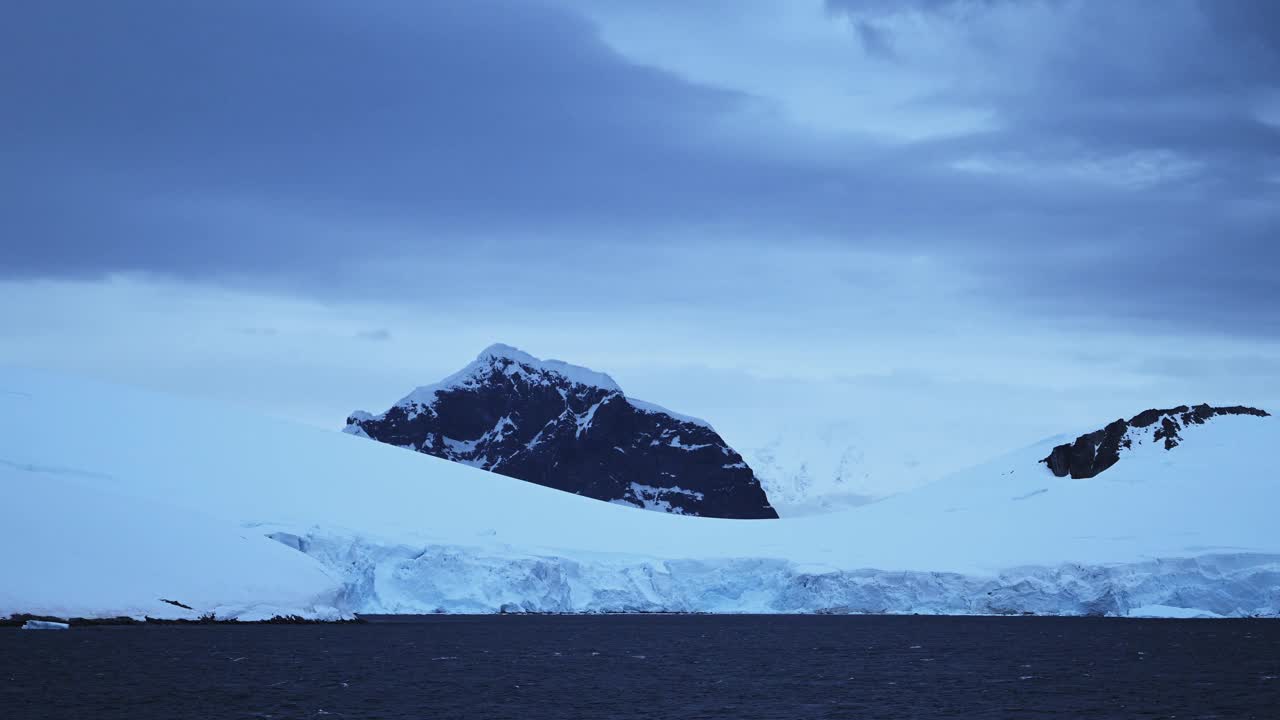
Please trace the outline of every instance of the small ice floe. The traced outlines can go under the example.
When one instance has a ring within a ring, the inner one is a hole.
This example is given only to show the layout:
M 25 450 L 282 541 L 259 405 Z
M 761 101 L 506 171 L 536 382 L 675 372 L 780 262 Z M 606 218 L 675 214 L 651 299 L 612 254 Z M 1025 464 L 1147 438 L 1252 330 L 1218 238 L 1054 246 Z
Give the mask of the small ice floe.
M 66 630 L 70 628 L 69 624 L 60 622 L 37 620 L 28 620 L 22 627 L 23 630 Z

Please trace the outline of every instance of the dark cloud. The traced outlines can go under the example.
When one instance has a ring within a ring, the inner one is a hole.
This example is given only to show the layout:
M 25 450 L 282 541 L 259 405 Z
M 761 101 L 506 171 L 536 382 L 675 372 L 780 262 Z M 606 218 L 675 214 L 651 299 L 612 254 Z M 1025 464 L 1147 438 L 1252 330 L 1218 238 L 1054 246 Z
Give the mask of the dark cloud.
M 1238 44 L 1244 43 L 1246 52 L 1261 52 L 1270 56 L 1271 64 L 1259 69 L 1263 71 L 1274 70 L 1276 61 L 1280 59 L 1280 4 L 1266 0 L 1199 0 L 1199 6 L 1213 24 L 1214 29 Z
M 311 266 L 315 254 L 353 256 L 390 240 L 353 237 L 343 226 L 410 224 L 414 238 L 394 251 L 432 249 L 431 237 L 452 228 L 494 230 L 635 219 L 657 215 L 677 218 L 708 206 L 725 208 L 736 196 L 735 178 L 746 163 L 726 153 L 687 147 L 742 100 L 733 93 L 701 87 L 625 62 L 601 44 L 588 24 L 570 15 L 534 4 L 497 2 L 348 4 L 243 0 L 216 3 L 124 1 L 109 3 L 36 3 L 14 9 L 5 22 L 4 136 L 18 141 L 7 159 L 3 183 L 15 234 L 27 239 L 7 267 L 46 270 L 138 266 L 186 272 L 282 263 Z M 309 218 L 317 225 L 306 237 L 285 237 L 272 216 Z
M 1280 133 L 1257 114 L 1258 99 L 1280 91 L 1277 3 L 1230 0 L 1019 4 L 1000 0 L 828 0 L 827 8 L 876 63 L 908 62 L 887 18 L 908 10 L 963 24 L 987 66 L 922 102 L 920 110 L 982 107 L 996 119 L 991 129 L 899 145 L 836 136 L 796 140 L 763 98 L 700 84 L 625 60 L 602 42 L 593 26 L 567 8 L 531 2 L 345 4 L 283 0 L 51 2 L 15 5 L 0 28 L 0 136 L 6 139 L 0 186 L 5 251 L 0 273 L 10 276 L 82 276 L 136 270 L 193 278 L 256 282 L 309 294 L 371 292 L 403 298 L 468 293 L 497 302 L 573 293 L 561 268 L 582 265 L 581 274 L 625 276 L 606 246 L 651 247 L 667 236 L 689 244 L 701 234 L 736 238 L 726 252 L 748 253 L 763 243 L 819 242 L 908 255 L 928 254 L 985 277 L 984 296 L 1046 317 L 1280 334 L 1280 279 L 1265 269 L 1278 263 Z M 990 34 L 984 17 L 1034 7 L 1054 13 L 1044 47 Z M 352 279 L 351 267 L 370 263 L 450 271 Z M 751 125 L 750 142 L 728 129 Z
M 1048 0 L 1017 5 L 999 0 L 919 0 L 903 2 L 827 0 L 828 11 L 847 19 L 865 46 L 869 27 L 878 45 L 894 45 L 892 18 L 914 11 L 945 21 L 963 21 L 974 46 L 989 50 L 990 78 L 934 98 L 941 105 L 979 105 L 993 109 L 1001 129 L 947 141 L 940 155 L 977 156 L 1026 168 L 1022 187 L 987 207 L 1006 219 L 997 223 L 962 217 L 956 229 L 989 229 L 997 239 L 1016 237 L 1012 255 L 986 257 L 993 281 L 1052 322 L 1085 315 L 1127 327 L 1207 326 L 1230 332 L 1280 333 L 1280 279 L 1267 268 L 1280 261 L 1280 127 L 1258 118 L 1257 99 L 1280 91 L 1280 5 L 1266 0 L 1138 0 L 1122 3 L 1070 3 Z M 1051 43 L 1017 56 L 1018 42 L 985 34 L 1006 29 L 982 27 L 983 13 L 1030 7 L 1048 11 L 1055 25 Z M 1115 182 L 1087 185 L 1074 176 L 1085 171 Z M 1009 247 L 993 238 L 987 247 Z

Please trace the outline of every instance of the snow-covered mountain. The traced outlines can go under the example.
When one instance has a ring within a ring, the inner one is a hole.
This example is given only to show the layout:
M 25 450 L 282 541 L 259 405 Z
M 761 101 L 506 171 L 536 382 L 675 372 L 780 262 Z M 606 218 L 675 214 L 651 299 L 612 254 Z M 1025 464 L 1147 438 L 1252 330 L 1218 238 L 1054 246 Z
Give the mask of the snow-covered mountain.
M 1280 537 L 1274 518 L 1280 486 L 1270 455 L 1280 444 L 1280 420 L 1242 415 L 1214 417 L 1172 452 L 1150 443 L 1136 448 L 1106 473 L 1084 481 L 1056 477 L 1041 461 L 1061 438 L 1037 444 L 928 486 L 845 512 L 767 522 L 677 516 L 604 503 L 367 440 L 263 418 L 232 408 L 31 371 L 0 370 L 0 616 L 23 612 L 64 616 L 125 615 L 251 617 L 279 614 L 331 617 L 357 612 L 601 611 L 1034 613 L 1277 615 L 1280 611 Z
M 357 411 L 348 418 L 345 432 L 583 496 L 671 513 L 726 518 L 757 519 L 777 517 L 751 468 L 705 421 L 678 414 L 653 404 L 627 397 L 610 376 L 555 360 L 542 360 L 500 343 L 487 348 L 468 366 L 437 384 L 418 388 L 379 416 Z
M 1217 417 L 1234 416 L 1269 417 L 1268 413 L 1260 409 L 1241 406 L 1217 407 L 1203 404 L 1192 407 L 1184 405 L 1169 409 L 1149 409 L 1128 420 L 1118 419 L 1102 429 L 1081 435 L 1074 442 L 1057 445 L 1043 461 L 1057 477 L 1070 476 L 1077 479 L 1092 478 L 1118 463 L 1122 457 L 1143 446 L 1159 446 L 1168 451 L 1178 447 L 1183 441 L 1182 432 L 1203 425 Z

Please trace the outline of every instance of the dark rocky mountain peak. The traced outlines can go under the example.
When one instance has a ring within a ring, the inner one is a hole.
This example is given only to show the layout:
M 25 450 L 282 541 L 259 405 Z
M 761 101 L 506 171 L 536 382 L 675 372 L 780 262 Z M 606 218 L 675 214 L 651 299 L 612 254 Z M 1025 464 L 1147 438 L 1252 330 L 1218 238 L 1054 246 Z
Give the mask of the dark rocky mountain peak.
M 1184 441 L 1181 434 L 1186 428 L 1205 423 L 1215 417 L 1226 415 L 1269 416 L 1267 412 L 1255 408 L 1240 406 L 1215 407 L 1204 404 L 1190 407 L 1185 405 L 1167 409 L 1149 409 L 1128 420 L 1119 419 L 1096 431 L 1082 435 L 1072 443 L 1059 445 L 1042 461 L 1058 477 L 1070 476 L 1076 479 L 1092 478 L 1120 461 L 1122 451 L 1131 449 L 1135 443 L 1151 442 L 1161 444 L 1165 450 L 1171 450 Z
M 346 432 L 579 495 L 666 512 L 714 517 L 753 519 L 778 517 L 750 467 L 706 422 L 631 398 L 608 375 L 555 360 L 541 360 L 507 345 L 492 345 L 459 372 L 434 385 L 419 387 L 380 416 L 358 411 L 347 418 Z

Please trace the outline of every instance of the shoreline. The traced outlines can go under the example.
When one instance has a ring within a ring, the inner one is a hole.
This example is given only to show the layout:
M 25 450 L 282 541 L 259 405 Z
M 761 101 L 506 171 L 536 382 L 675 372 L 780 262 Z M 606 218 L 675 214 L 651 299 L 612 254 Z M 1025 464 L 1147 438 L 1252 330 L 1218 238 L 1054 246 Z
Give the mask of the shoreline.
M 1193 616 L 1185 617 L 1046 614 L 1025 613 L 1011 614 L 853 613 L 723 613 L 701 612 L 639 612 L 572 612 L 384 614 L 358 614 L 350 618 L 330 620 L 307 618 L 295 615 L 281 616 L 258 620 L 205 617 L 196 618 L 112 617 L 63 617 L 22 613 L 0 618 L 0 628 L 20 628 L 30 620 L 68 624 L 71 628 L 89 627 L 209 626 L 214 625 L 245 626 L 274 625 L 381 625 L 439 623 L 508 617 L 514 618 L 671 617 L 744 618 L 819 618 L 842 617 L 853 618 L 1020 619 L 1110 620 L 1119 621 L 1146 620 L 1209 621 L 1280 621 L 1280 616 Z

